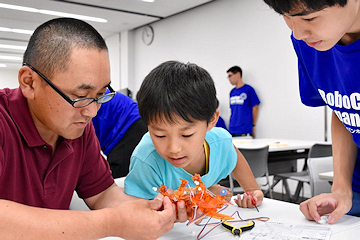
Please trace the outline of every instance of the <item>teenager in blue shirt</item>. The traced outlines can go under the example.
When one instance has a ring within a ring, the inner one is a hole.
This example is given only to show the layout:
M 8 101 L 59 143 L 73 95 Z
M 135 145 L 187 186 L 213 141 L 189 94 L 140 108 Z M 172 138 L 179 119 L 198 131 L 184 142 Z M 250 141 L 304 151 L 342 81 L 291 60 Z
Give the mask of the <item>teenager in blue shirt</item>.
M 191 186 L 195 186 L 191 178 L 196 173 L 200 174 L 205 185 L 216 194 L 220 193 L 221 188 L 217 184 L 221 179 L 225 178 L 231 173 L 246 192 L 251 192 L 256 201 L 256 205 L 262 204 L 263 194 L 258 185 L 245 158 L 233 144 L 231 135 L 224 129 L 214 127 L 219 116 L 218 103 L 214 82 L 206 70 L 192 63 L 184 64 L 173 60 L 160 65 L 150 72 L 144 80 L 137 95 L 139 110 L 141 116 L 148 126 L 148 130 L 131 156 L 130 171 L 125 180 L 125 193 L 141 198 L 152 199 L 156 194 L 152 188 L 161 186 L 163 184 L 172 189 L 177 189 L 181 183 L 180 178 L 188 180 Z M 250 196 L 245 193 L 243 199 L 238 195 L 237 205 L 244 207 L 253 207 Z
M 137 103 L 129 97 L 117 92 L 112 100 L 106 104 L 102 105 L 96 116 L 92 119 L 96 134 L 99 140 L 102 151 L 107 157 L 113 177 L 116 178 L 123 177 L 127 175 L 129 171 L 130 158 L 133 151 L 143 136 L 147 131 L 147 127 L 141 119 L 139 113 Z
M 288 26 L 293 32 L 291 38 L 298 57 L 298 63 L 301 99 L 303 103 L 309 106 L 322 106 L 326 104 L 333 110 L 332 117 L 332 136 L 334 171 L 334 179 L 331 193 L 318 195 L 302 203 L 299 208 L 309 220 L 319 221 L 321 215 L 329 213 L 328 221 L 335 224 L 345 213 L 360 216 L 360 158 L 358 149 L 360 145 L 360 80 L 360 40 L 360 0 L 319 0 L 315 1 L 303 0 L 265 0 L 274 10 L 283 16 Z
M 229 80 L 231 84 L 235 86 L 230 93 L 230 102 L 231 114 L 229 124 L 229 132 L 234 136 L 243 136 L 250 135 L 255 137 L 255 127 L 258 115 L 258 105 L 261 103 L 254 89 L 249 85 L 244 83 L 242 77 L 242 69 L 238 66 L 234 66 L 227 70 Z

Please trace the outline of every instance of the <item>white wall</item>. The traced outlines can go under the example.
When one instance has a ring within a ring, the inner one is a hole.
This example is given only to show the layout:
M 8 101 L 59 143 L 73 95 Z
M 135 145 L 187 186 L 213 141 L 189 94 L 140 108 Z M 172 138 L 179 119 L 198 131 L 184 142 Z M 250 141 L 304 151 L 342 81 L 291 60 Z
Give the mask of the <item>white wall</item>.
M 5 88 L 16 88 L 19 86 L 18 81 L 18 69 L 0 68 L 0 89 Z
M 184 62 L 193 62 L 207 69 L 212 76 L 216 84 L 221 114 L 227 123 L 230 115 L 228 97 L 232 87 L 227 78 L 226 70 L 233 65 L 238 65 L 242 67 L 244 81 L 255 88 L 261 101 L 259 117 L 257 127 L 257 137 L 290 138 L 320 140 L 324 140 L 324 112 L 322 108 L 311 108 L 301 105 L 298 89 L 297 60 L 290 39 L 290 32 L 283 19 L 260 0 L 220 0 L 209 4 L 152 24 L 155 32 L 155 37 L 153 42 L 149 47 L 142 43 L 141 38 L 142 29 L 135 30 L 131 36 L 134 45 L 132 49 L 133 61 L 132 77 L 129 81 L 129 88 L 136 94 L 144 77 L 155 67 L 164 61 L 171 60 L 178 60 Z

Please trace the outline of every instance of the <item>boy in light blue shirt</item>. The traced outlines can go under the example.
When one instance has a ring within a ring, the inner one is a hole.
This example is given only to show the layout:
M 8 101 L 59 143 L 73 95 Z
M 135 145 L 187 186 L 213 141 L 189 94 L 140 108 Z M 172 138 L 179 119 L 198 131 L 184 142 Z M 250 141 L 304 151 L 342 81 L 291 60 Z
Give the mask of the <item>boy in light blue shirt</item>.
M 208 189 L 216 194 L 220 194 L 221 187 L 216 183 L 225 178 L 231 173 L 246 192 L 251 192 L 257 205 L 261 204 L 264 196 L 257 183 L 244 157 L 232 143 L 232 136 L 224 129 L 214 127 L 219 117 L 218 102 L 214 82 L 206 70 L 194 64 L 186 64 L 175 61 L 169 61 L 161 64 L 149 73 L 144 80 L 137 95 L 139 111 L 142 118 L 148 126 L 148 131 L 135 149 L 131 158 L 130 171 L 125 181 L 125 192 L 136 197 L 150 199 L 154 198 L 157 194 L 152 187 L 158 187 L 163 184 L 172 189 L 177 189 L 181 183 L 180 178 L 189 181 L 191 187 L 195 187 L 191 178 L 196 173 L 201 175 L 202 180 Z M 242 207 L 253 207 L 250 196 L 246 194 L 242 198 L 238 196 L 236 203 Z

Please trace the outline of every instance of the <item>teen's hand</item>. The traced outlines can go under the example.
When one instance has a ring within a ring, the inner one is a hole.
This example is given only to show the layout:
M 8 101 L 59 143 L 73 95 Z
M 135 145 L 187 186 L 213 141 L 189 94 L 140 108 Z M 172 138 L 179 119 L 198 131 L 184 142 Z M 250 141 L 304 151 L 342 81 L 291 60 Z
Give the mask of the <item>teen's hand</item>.
M 351 209 L 352 203 L 352 196 L 348 194 L 341 192 L 335 192 L 331 193 L 327 193 L 318 195 L 301 203 L 300 208 L 301 211 L 307 219 L 318 222 L 321 216 L 330 213 L 328 217 L 328 221 L 331 225 L 336 222 L 345 214 Z

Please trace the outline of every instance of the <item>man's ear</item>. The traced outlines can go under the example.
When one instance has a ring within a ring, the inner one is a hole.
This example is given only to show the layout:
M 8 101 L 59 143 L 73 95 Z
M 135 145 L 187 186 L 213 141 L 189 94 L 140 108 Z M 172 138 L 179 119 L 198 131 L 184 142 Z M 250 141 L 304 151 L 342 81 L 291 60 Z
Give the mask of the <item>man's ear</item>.
M 213 116 L 208 124 L 208 129 L 207 129 L 208 131 L 212 129 L 216 124 L 219 118 L 219 113 L 220 115 L 219 109 L 217 109 Z
M 27 99 L 33 99 L 34 97 L 34 89 L 35 81 L 34 76 L 35 76 L 33 71 L 28 67 L 26 66 L 22 66 L 19 71 L 18 78 L 19 84 L 23 94 Z

